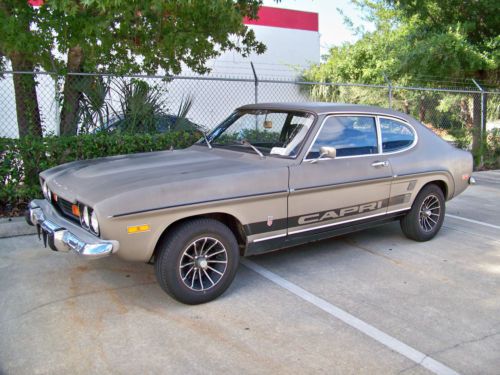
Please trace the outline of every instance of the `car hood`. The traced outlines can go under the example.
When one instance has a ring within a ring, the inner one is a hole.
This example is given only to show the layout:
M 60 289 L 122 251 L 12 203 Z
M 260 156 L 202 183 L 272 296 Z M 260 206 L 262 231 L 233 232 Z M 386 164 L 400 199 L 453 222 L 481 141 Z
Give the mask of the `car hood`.
M 42 172 L 41 176 L 53 192 L 69 201 L 84 203 L 110 216 L 165 207 L 253 195 L 286 191 L 288 187 L 288 169 L 285 162 L 272 158 L 262 159 L 252 154 L 206 149 L 198 150 L 198 146 L 185 150 L 156 152 L 126 155 L 72 162 Z

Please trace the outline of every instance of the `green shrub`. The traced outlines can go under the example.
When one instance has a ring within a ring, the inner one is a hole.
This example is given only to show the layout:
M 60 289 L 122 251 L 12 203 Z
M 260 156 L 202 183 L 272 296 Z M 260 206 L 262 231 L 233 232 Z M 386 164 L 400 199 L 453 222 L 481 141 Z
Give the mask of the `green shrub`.
M 2 185 L 0 192 L 0 213 L 19 212 L 32 198 L 42 197 L 38 175 L 41 171 L 70 161 L 115 155 L 183 148 L 190 146 L 199 138 L 199 134 L 183 132 L 172 132 L 160 134 L 103 134 L 72 136 L 36 138 L 29 137 L 18 139 L 0 138 L 0 181 Z
M 454 127 L 456 128 L 452 128 L 448 131 L 450 135 L 454 138 L 454 142 L 455 146 L 462 149 L 467 150 L 469 149 L 472 141 L 472 138 L 470 130 L 464 127 Z
M 488 132 L 486 139 L 486 151 L 484 156 L 485 168 L 490 169 L 495 169 L 500 168 L 500 129 L 496 128 Z

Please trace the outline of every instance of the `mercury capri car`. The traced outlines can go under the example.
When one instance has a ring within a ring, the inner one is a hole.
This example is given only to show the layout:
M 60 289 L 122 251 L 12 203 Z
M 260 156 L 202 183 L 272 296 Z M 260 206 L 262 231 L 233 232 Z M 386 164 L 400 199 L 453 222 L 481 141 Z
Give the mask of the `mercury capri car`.
M 240 107 L 208 134 L 188 149 L 126 155 L 71 162 L 42 172 L 40 178 L 45 199 L 35 199 L 29 205 L 26 216 L 29 224 L 36 225 L 51 249 L 60 252 L 74 251 L 87 259 L 113 255 L 129 261 L 153 262 L 159 285 L 173 298 L 188 304 L 204 303 L 221 295 L 231 283 L 237 270 L 240 256 L 254 255 L 326 238 L 397 220 L 406 236 L 417 241 L 431 240 L 440 230 L 445 214 L 445 202 L 460 194 L 472 182 L 472 155 L 448 144 L 410 116 L 388 109 L 356 105 L 320 103 L 298 103 L 294 104 L 257 104 Z

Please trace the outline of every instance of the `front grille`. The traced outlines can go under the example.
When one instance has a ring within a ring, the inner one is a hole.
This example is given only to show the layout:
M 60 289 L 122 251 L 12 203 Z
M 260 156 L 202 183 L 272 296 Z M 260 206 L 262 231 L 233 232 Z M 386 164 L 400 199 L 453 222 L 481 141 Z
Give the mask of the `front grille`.
M 72 203 L 58 196 L 57 202 L 53 202 L 54 205 L 59 211 L 62 215 L 67 217 L 75 221 L 79 222 L 79 217 L 73 214 L 72 209 Z

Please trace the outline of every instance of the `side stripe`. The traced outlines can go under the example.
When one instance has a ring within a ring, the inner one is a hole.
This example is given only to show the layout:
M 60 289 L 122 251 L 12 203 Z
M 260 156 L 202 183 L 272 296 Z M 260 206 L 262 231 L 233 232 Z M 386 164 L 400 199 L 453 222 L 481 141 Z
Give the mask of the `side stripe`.
M 384 215 L 389 213 L 383 212 L 373 215 L 368 215 L 371 210 L 372 211 L 397 205 L 410 202 L 411 197 L 411 193 L 406 193 L 383 200 L 372 202 L 366 202 L 358 205 L 336 208 L 329 210 L 313 213 L 300 215 L 287 218 L 275 219 L 270 227 L 266 221 L 258 222 L 245 225 L 244 228 L 247 235 L 253 235 L 300 227 L 304 225 L 309 225 L 315 223 L 324 223 L 328 226 L 336 225 L 352 221 L 365 219 L 366 218 Z M 366 213 L 367 215 L 351 220 L 344 220 L 342 219 L 361 214 Z M 308 228 L 300 231 L 313 230 Z M 336 219 L 339 221 L 329 223 Z

